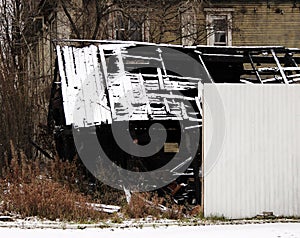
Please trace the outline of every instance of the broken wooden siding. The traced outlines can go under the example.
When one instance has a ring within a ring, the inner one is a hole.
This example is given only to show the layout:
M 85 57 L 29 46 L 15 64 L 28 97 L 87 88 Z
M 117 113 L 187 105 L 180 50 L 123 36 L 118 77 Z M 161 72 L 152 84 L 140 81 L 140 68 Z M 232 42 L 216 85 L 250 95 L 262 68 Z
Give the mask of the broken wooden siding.
M 178 91 L 194 90 L 198 90 L 198 83 L 202 80 L 198 78 L 178 76 L 167 71 L 164 64 L 164 59 L 162 55 L 164 48 L 158 46 L 153 50 L 154 56 L 146 57 L 131 54 L 125 49 L 135 44 L 133 43 L 128 43 L 126 44 L 106 44 L 102 45 L 98 44 L 80 48 L 69 46 L 57 46 L 58 61 L 65 114 L 66 124 L 69 125 L 73 123 L 77 126 L 82 127 L 94 125 L 99 125 L 103 123 L 110 124 L 114 121 L 147 120 L 182 120 L 201 121 L 199 108 L 195 110 L 188 102 L 194 102 L 195 105 L 199 105 L 199 98 L 191 96 L 185 96 Z M 155 73 L 137 73 L 126 71 L 126 63 L 131 62 L 138 65 L 138 61 L 146 62 L 155 61 L 157 66 Z
M 66 121 L 66 125 L 76 124 L 78 127 L 104 124 L 110 124 L 114 121 L 147 120 L 180 120 L 201 121 L 201 91 L 203 81 L 212 77 L 211 81 L 218 83 L 283 83 L 288 84 L 300 81 L 300 69 L 298 65 L 300 61 L 300 50 L 286 48 L 278 46 L 223 47 L 201 46 L 202 45 L 190 47 L 133 42 L 99 41 L 93 41 L 91 45 L 84 47 L 77 47 L 66 45 L 57 47 L 58 63 L 61 81 L 61 87 Z M 180 59 L 185 52 L 195 60 L 198 73 L 191 76 L 187 75 L 179 76 L 166 68 L 166 63 L 170 65 L 176 61 L 179 69 L 189 68 L 189 61 Z M 151 51 L 140 54 L 131 50 L 137 46 Z M 180 55 L 166 53 L 167 49 L 173 49 L 173 52 L 180 52 Z M 79 116 L 78 121 L 74 123 L 74 113 Z M 152 68 L 149 72 L 143 68 Z M 166 61 L 167 57 L 173 60 Z
M 97 54 L 97 46 L 92 46 L 84 48 L 63 47 L 57 46 L 58 58 L 58 63 L 60 70 L 61 85 L 66 123 L 68 125 L 74 123 L 74 110 L 81 111 L 77 114 L 83 115 L 83 120 L 77 122 L 79 127 L 81 126 L 96 125 L 105 122 L 111 122 L 111 114 L 107 99 L 105 96 L 105 87 L 104 82 L 101 77 L 102 75 L 98 61 Z M 91 112 L 95 112 L 92 115 Z

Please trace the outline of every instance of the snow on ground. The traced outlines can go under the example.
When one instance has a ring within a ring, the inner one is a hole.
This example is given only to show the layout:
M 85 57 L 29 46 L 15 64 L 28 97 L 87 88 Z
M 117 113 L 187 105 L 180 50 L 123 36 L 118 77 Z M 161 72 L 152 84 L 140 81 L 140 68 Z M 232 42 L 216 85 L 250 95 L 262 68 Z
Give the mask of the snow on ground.
M 268 224 L 258 224 L 236 225 L 222 225 L 200 226 L 162 226 L 155 228 L 156 227 L 133 228 L 103 228 L 105 229 L 98 228 L 76 229 L 31 229 L 9 228 L 0 228 L 1 237 L 21 237 L 40 238 L 67 237 L 76 238 L 87 237 L 92 238 L 96 237 L 121 238 L 133 237 L 152 238 L 168 237 L 177 238 L 192 238 L 196 237 L 215 238 L 227 237 L 234 238 L 240 237 L 245 238 L 257 238 L 261 237 L 266 238 L 300 238 L 300 223 L 270 223 Z

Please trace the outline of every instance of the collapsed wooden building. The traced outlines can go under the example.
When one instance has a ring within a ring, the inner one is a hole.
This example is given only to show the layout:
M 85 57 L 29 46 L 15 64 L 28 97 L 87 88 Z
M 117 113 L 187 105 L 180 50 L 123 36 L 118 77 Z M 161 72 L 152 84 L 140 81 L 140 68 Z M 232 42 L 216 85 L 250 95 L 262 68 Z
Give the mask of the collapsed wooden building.
M 96 127 L 99 141 L 105 152 L 113 162 L 124 169 L 143 172 L 152 171 L 165 165 L 181 150 L 185 150 L 178 167 L 188 164 L 184 172 L 178 173 L 177 167 L 170 170 L 175 174 L 175 180 L 162 188 L 165 192 L 169 192 L 177 203 L 202 204 L 202 165 L 203 161 L 202 140 L 202 109 L 203 99 L 202 94 L 203 84 L 207 83 L 278 84 L 288 84 L 297 83 L 300 79 L 300 49 L 292 49 L 279 46 L 238 47 L 214 46 L 184 46 L 136 42 L 67 40 L 59 42 L 57 46 L 57 58 L 56 71 L 51 94 L 49 117 L 49 125 L 53 125 L 58 154 L 62 158 L 71 160 L 78 151 L 74 142 L 72 128 L 85 128 Z M 132 142 L 144 146 L 151 142 L 151 131 L 157 132 L 162 129 L 157 123 L 162 124 L 167 133 L 166 140 L 162 146 L 153 154 L 146 157 L 140 156 L 133 156 L 120 148 L 112 132 L 112 125 L 121 125 L 121 131 L 123 123 L 130 124 L 126 128 L 130 133 Z M 188 142 L 181 146 L 182 133 L 191 140 L 198 138 L 198 141 Z M 195 151 L 194 156 L 189 156 L 191 150 Z M 188 148 L 195 145 L 196 143 L 196 148 Z M 198 137 L 192 135 L 200 133 Z

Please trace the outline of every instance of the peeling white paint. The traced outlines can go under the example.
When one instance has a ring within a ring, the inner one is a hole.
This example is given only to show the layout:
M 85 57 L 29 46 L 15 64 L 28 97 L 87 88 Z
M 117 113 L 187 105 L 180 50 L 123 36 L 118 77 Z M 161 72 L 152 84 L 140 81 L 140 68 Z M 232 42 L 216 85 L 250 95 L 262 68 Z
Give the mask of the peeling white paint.
M 163 48 L 157 46 L 157 58 L 151 56 L 147 57 L 143 56 L 130 55 L 126 48 L 135 45 L 131 42 L 127 43 L 115 44 L 91 45 L 86 47 L 78 48 L 70 46 L 57 47 L 58 62 L 61 81 L 65 115 L 67 125 L 75 124 L 75 126 L 84 127 L 106 123 L 110 124 L 114 121 L 141 120 L 149 120 L 149 118 L 156 120 L 179 120 L 186 119 L 195 121 L 201 117 L 200 111 L 191 113 L 186 109 L 189 107 L 184 105 L 190 101 L 195 101 L 195 97 L 187 97 L 175 92 L 184 90 L 197 89 L 201 78 L 184 77 L 173 75 L 168 75 L 163 60 Z M 129 58 L 136 58 L 139 60 L 155 60 L 162 66 L 156 67 L 157 73 L 152 74 L 132 73 L 125 71 L 125 60 Z M 116 57 L 113 63 L 117 70 L 114 72 L 109 72 L 107 61 L 111 56 Z M 163 103 L 161 108 L 153 107 L 153 104 Z M 74 119 L 74 109 L 76 114 L 81 116 Z

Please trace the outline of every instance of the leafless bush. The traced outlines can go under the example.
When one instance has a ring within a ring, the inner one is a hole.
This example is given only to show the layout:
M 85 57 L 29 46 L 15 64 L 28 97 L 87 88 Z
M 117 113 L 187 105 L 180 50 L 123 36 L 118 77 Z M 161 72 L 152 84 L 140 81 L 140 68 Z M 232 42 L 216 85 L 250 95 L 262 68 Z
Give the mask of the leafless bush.
M 20 161 L 12 142 L 11 148 L 13 156 L 11 161 L 3 172 L 5 175 L 5 179 L 0 180 L 0 198 L 3 202 L 2 210 L 17 213 L 23 217 L 34 216 L 51 219 L 58 219 L 72 221 L 96 221 L 105 218 L 106 214 L 95 210 L 88 204 L 95 201 L 89 196 L 81 193 L 79 189 L 75 185 L 75 180 L 77 179 L 76 166 L 68 162 L 62 162 L 58 160 L 54 161 L 50 161 L 41 169 L 41 164 L 45 163 L 38 160 L 28 160 L 23 151 L 18 153 L 22 156 Z
M 51 149 L 51 142 L 40 128 L 40 126 L 46 125 L 47 106 L 50 93 L 49 87 L 52 76 L 42 70 L 45 58 L 38 57 L 41 53 L 36 50 L 40 37 L 39 32 L 34 32 L 36 24 L 35 19 L 39 13 L 37 7 L 37 1 L 14 0 L 1 0 L 0 3 L 0 92 L 0 120 L 2 123 L 0 129 L 0 167 L 5 166 L 4 160 L 5 154 L 10 162 L 12 158 L 10 147 L 10 141 L 12 141 L 15 147 L 23 151 L 28 158 L 36 158 L 37 152 L 30 143 L 31 140 L 38 141 Z M 46 59 L 50 65 L 49 59 Z

